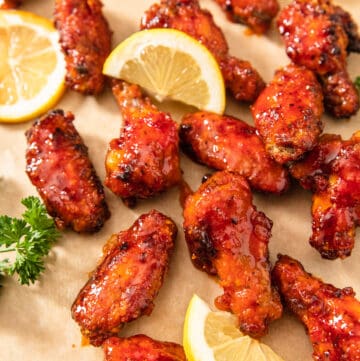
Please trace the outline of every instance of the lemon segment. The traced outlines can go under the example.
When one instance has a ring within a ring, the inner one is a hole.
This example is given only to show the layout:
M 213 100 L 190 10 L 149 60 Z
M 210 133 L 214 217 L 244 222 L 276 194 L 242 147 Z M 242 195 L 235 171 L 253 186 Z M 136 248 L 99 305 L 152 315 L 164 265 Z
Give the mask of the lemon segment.
M 104 64 L 103 73 L 109 76 L 127 81 L 139 85 L 159 101 L 166 99 L 176 100 L 199 109 L 222 114 L 225 108 L 225 90 L 224 81 L 218 64 L 207 48 L 185 33 L 174 29 L 152 29 L 136 32 L 119 44 L 110 54 Z
M 65 89 L 65 60 L 60 48 L 58 33 L 50 20 L 25 11 L 13 10 L 0 10 L 0 51 L 1 55 L 0 64 L 0 122 L 19 122 L 31 119 L 45 112 L 55 105 L 62 95 Z
M 191 300 L 188 306 L 185 318 L 183 333 L 183 344 L 186 356 L 189 361 L 284 361 L 270 347 L 240 332 L 237 326 L 237 318 L 230 313 L 221 311 L 212 311 L 206 303 L 195 294 Z

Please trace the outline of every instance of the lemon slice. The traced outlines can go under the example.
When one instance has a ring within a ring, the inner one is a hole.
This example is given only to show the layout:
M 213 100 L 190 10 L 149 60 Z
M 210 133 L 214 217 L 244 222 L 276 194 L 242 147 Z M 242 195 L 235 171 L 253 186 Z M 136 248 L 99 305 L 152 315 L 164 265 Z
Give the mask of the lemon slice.
M 237 318 L 230 313 L 221 311 L 213 312 L 203 300 L 194 294 L 187 309 L 184 326 L 183 335 L 183 343 L 186 356 L 189 361 L 284 361 L 270 347 L 248 336 L 242 334 L 237 327 Z
M 65 76 L 65 61 L 60 48 L 58 34 L 51 21 L 28 12 L 15 10 L 0 10 L 0 122 L 18 122 L 28 120 L 44 113 L 57 103 L 65 88 L 64 82 Z
M 194 106 L 202 110 L 210 111 L 220 114 L 224 113 L 225 103 L 225 90 L 224 81 L 218 64 L 207 48 L 185 33 L 174 29 L 150 29 L 135 33 L 118 45 L 111 53 L 105 62 L 103 69 L 104 74 L 136 84 L 143 88 L 159 101 L 170 99 Z

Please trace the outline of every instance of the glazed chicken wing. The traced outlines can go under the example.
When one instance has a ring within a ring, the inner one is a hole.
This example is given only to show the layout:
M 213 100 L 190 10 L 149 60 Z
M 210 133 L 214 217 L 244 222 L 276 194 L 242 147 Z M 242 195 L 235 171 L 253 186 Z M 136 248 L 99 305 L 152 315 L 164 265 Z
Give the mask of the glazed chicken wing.
M 356 25 L 349 14 L 338 6 L 334 6 L 330 0 L 294 0 L 281 11 L 278 18 L 278 26 L 285 43 L 287 54 L 294 63 L 305 66 L 317 73 L 322 84 L 324 95 L 324 103 L 329 112 L 336 117 L 349 117 L 357 112 L 359 108 L 359 95 L 347 72 L 346 65 L 346 58 L 349 51 L 360 51 L 360 38 Z
M 277 287 L 286 305 L 304 324 L 308 332 L 311 341 L 313 345 L 313 359 L 319 361 L 355 361 L 360 360 L 360 303 L 355 297 L 353 290 L 349 287 L 342 289 L 337 288 L 332 285 L 324 283 L 319 279 L 306 272 L 301 264 L 297 261 L 287 256 L 280 256 L 273 270 L 273 280 Z
M 225 12 L 229 20 L 235 22 L 242 23 L 250 27 L 256 34 L 264 34 L 269 28 L 273 19 L 277 14 L 279 10 L 279 5 L 277 0 L 215 0 L 222 8 Z
M 113 81 L 113 92 L 122 113 L 124 124 L 120 137 L 112 140 L 110 143 L 106 158 L 106 170 L 107 174 L 105 184 L 129 206 L 133 206 L 137 198 L 146 198 L 151 197 L 179 183 L 181 179 L 181 171 L 179 161 L 179 143 L 177 126 L 168 113 L 161 112 L 153 105 L 148 97 L 143 96 L 139 87 L 122 81 Z
M 201 9 L 197 0 L 161 0 L 159 4 L 154 4 L 150 8 L 144 15 L 141 22 L 141 29 L 160 28 L 173 28 L 184 32 L 196 39 L 209 49 L 219 63 L 225 82 L 226 86 L 232 93 L 236 99 L 242 101 L 253 102 L 265 85 L 257 71 L 253 68 L 249 62 L 230 56 L 228 46 L 225 38 L 221 30 L 215 23 L 211 14 L 207 10 Z
M 32 183 L 37 189 L 50 215 L 55 218 L 55 222 L 60 229 L 69 227 L 78 232 L 94 232 L 99 230 L 110 215 L 105 199 L 104 189 L 88 156 L 88 150 L 73 124 L 74 116 L 70 112 L 65 113 L 61 110 L 53 110 L 37 121 L 33 125 L 26 133 L 27 140 L 26 161 L 26 172 Z
M 102 259 L 89 280 L 81 290 L 72 306 L 72 317 L 79 324 L 82 334 L 89 339 L 90 343 L 96 346 L 101 345 L 104 340 L 112 335 L 116 335 L 125 323 L 132 321 L 143 315 L 150 315 L 154 306 L 153 301 L 162 285 L 165 274 L 168 268 L 169 260 L 177 233 L 177 228 L 174 222 L 169 218 L 157 211 L 154 210 L 139 217 L 130 228 L 113 235 L 104 246 Z
M 255 128 L 238 119 L 225 115 L 221 116 L 213 113 L 205 112 L 196 112 L 183 117 L 180 127 L 180 134 L 181 144 L 184 151 L 197 161 L 210 167 L 220 170 L 225 170 L 225 169 L 239 173 L 248 180 L 252 188 L 261 191 L 275 193 L 279 194 L 287 190 L 289 183 L 287 170 L 282 166 L 274 161 L 267 153 L 263 143 L 257 134 Z
M 22 0 L 0 0 L 0 9 L 11 9 L 16 8 L 22 4 Z
M 60 43 L 65 56 L 67 73 L 66 78 L 66 85 L 70 88 L 84 94 L 97 94 L 102 91 L 105 83 L 105 78 L 102 73 L 102 69 L 104 62 L 111 50 L 111 32 L 107 21 L 104 17 L 102 11 L 102 4 L 100 0 L 56 0 L 54 16 L 55 25 L 60 34 Z
M 192 261 L 196 267 L 212 275 L 217 275 L 220 283 L 224 290 L 224 294 L 216 299 L 216 306 L 220 309 L 233 312 L 238 318 L 240 330 L 247 334 L 256 337 L 263 336 L 267 331 L 268 324 L 281 316 L 282 310 L 279 296 L 270 284 L 268 244 L 271 234 L 272 222 L 261 212 L 257 211 L 252 202 L 252 195 L 245 178 L 237 174 L 225 171 L 214 173 L 194 194 L 188 196 L 185 201 L 184 214 L 184 231 Z
M 321 118 L 323 111 L 323 99 L 321 87 L 312 71 L 293 64 L 287 66 L 276 71 L 274 78 L 261 93 L 252 107 L 252 112 L 256 127 L 265 144 L 266 151 L 279 163 L 283 164 L 298 159 L 306 152 L 310 150 L 316 145 L 323 128 Z
M 163 342 L 152 339 L 145 335 L 136 335 L 128 338 L 111 337 L 106 340 L 105 341 L 102 346 L 105 354 L 105 361 L 187 361 L 182 346 L 172 342 Z
M 291 165 L 290 170 L 293 177 L 299 180 L 302 187 L 313 190 L 312 221 L 312 234 L 310 240 L 310 244 L 317 249 L 324 258 L 332 259 L 337 258 L 344 258 L 350 255 L 354 246 L 355 230 L 360 222 L 360 131 L 352 136 L 350 140 L 344 141 L 338 135 L 323 135 L 320 139 L 319 143 L 303 160 Z

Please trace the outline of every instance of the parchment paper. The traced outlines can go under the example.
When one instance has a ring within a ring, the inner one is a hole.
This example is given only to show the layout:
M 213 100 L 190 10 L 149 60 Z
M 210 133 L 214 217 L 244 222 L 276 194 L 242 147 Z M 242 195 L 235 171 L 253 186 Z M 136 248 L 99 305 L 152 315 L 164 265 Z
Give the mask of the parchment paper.
M 20 286 L 15 279 L 6 278 L 0 291 L 0 361 L 76 361 L 98 361 L 103 359 L 102 350 L 91 346 L 81 346 L 81 336 L 77 324 L 71 319 L 70 307 L 78 292 L 88 278 L 88 273 L 93 270 L 100 255 L 104 243 L 112 234 L 129 227 L 139 215 L 155 208 L 173 218 L 179 227 L 179 234 L 169 273 L 155 303 L 155 308 L 150 317 L 145 316 L 123 328 L 123 335 L 142 333 L 161 340 L 181 342 L 183 322 L 186 308 L 191 297 L 195 292 L 212 306 L 214 298 L 221 293 L 215 281 L 193 267 L 190 261 L 182 230 L 182 213 L 177 189 L 173 189 L 152 200 L 140 202 L 135 209 L 127 209 L 119 199 L 106 189 L 106 195 L 112 216 L 101 231 L 94 235 L 79 235 L 69 231 L 64 233 L 62 238 L 54 247 L 47 261 L 46 272 L 34 286 Z M 280 197 L 254 194 L 254 203 L 274 222 L 270 244 L 271 259 L 273 263 L 278 253 L 288 254 L 300 260 L 308 271 L 339 287 L 352 286 L 360 298 L 360 244 L 359 235 L 351 257 L 342 261 L 323 260 L 307 242 L 311 231 L 311 195 L 294 184 L 288 193 Z M 75 125 L 89 148 L 90 156 L 100 177 L 104 179 L 104 159 L 108 142 L 119 134 L 121 117 L 110 90 L 98 97 L 87 97 L 68 91 L 57 106 L 75 113 Z M 18 217 L 24 211 L 19 201 L 24 197 L 37 194 L 26 175 L 24 154 L 26 145 L 24 133 L 30 126 L 29 122 L 16 125 L 0 124 L 0 213 Z M 217 23 L 224 31 L 229 43 L 232 54 L 251 61 L 266 81 L 271 81 L 275 69 L 289 62 L 282 43 L 275 27 L 265 36 L 249 36 L 244 26 L 230 23 L 213 0 L 202 0 L 201 5 L 213 13 Z M 311 361 L 312 348 L 302 325 L 293 317 L 285 313 L 284 317 L 271 325 L 269 335 L 262 339 L 287 361 Z M 104 0 L 104 12 L 114 33 L 113 40 L 114 46 L 138 28 L 141 15 L 155 0 Z M 349 120 L 336 120 L 324 115 L 325 132 L 339 133 L 346 139 L 356 130 L 360 129 L 360 114 Z M 185 179 L 194 190 L 198 187 L 202 177 L 208 170 L 182 156 L 182 167 Z M 23 8 L 51 19 L 54 1 L 24 0 Z M 247 106 L 238 104 L 228 97 L 226 112 L 252 123 L 251 115 Z M 360 6 L 358 0 L 344 0 L 336 2 L 351 12 L 356 21 L 360 25 Z M 360 56 L 352 54 L 348 59 L 348 68 L 353 79 L 360 74 Z M 185 107 L 163 103 L 160 108 L 171 112 L 174 118 L 178 119 L 189 110 Z

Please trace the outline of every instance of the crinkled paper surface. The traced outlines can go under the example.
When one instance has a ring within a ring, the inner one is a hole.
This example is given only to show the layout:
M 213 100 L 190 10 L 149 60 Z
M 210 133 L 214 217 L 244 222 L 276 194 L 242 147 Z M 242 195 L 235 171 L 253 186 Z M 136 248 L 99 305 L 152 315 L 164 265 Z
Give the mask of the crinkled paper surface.
M 88 278 L 88 273 L 93 270 L 100 255 L 104 243 L 112 234 L 129 227 L 139 215 L 155 208 L 173 218 L 180 229 L 169 272 L 156 300 L 153 314 L 143 317 L 124 328 L 123 335 L 144 333 L 156 339 L 181 342 L 183 322 L 186 308 L 192 294 L 196 293 L 212 305 L 215 297 L 221 293 L 215 281 L 193 267 L 190 261 L 182 230 L 182 213 L 177 189 L 172 189 L 156 199 L 140 202 L 136 208 L 128 209 L 108 189 L 105 193 L 113 216 L 96 235 L 79 235 L 67 230 L 56 245 L 47 261 L 47 269 L 39 282 L 32 286 L 20 286 L 15 279 L 6 278 L 0 291 L 0 361 L 7 361 L 99 361 L 103 359 L 102 350 L 89 346 L 81 346 L 81 336 L 77 324 L 71 319 L 70 307 L 78 292 Z M 308 271 L 339 287 L 352 286 L 360 296 L 360 243 L 358 235 L 352 256 L 345 260 L 328 261 L 321 258 L 308 242 L 311 230 L 311 195 L 294 184 L 288 193 L 280 197 L 254 194 L 254 203 L 274 222 L 270 247 L 271 259 L 273 263 L 278 253 L 287 254 L 301 261 Z M 75 113 L 75 125 L 89 148 L 90 156 L 101 179 L 105 179 L 104 160 L 108 142 L 119 134 L 121 117 L 111 93 L 108 89 L 104 94 L 95 98 L 68 91 L 57 106 Z M 29 195 L 36 195 L 36 191 L 25 174 L 25 131 L 31 126 L 30 122 L 16 125 L 0 124 L 0 213 L 18 217 L 23 210 L 19 200 Z M 230 23 L 213 0 L 202 0 L 201 5 L 212 12 L 218 25 L 222 27 L 233 55 L 250 60 L 266 81 L 270 81 L 275 70 L 289 62 L 277 30 L 273 27 L 266 36 L 249 36 L 244 26 Z M 267 343 L 287 361 L 311 361 L 312 348 L 303 327 L 295 318 L 286 313 L 281 319 L 271 324 L 269 335 L 262 340 Z M 104 12 L 114 33 L 113 42 L 114 46 L 138 29 L 142 13 L 152 4 L 154 0 L 104 0 Z M 336 120 L 324 115 L 325 132 L 338 133 L 347 139 L 356 130 L 360 129 L 360 114 L 348 120 Z M 182 167 L 185 179 L 193 189 L 197 189 L 203 175 L 210 171 L 182 156 Z M 51 18 L 55 1 L 35 0 L 24 0 L 23 9 Z M 248 107 L 228 99 L 226 112 L 252 123 Z M 350 12 L 360 25 L 360 6 L 358 0 L 336 1 Z M 348 60 L 348 69 L 353 79 L 360 74 L 360 55 L 351 54 Z M 189 110 L 184 107 L 162 104 L 160 108 L 171 112 L 176 120 Z

